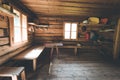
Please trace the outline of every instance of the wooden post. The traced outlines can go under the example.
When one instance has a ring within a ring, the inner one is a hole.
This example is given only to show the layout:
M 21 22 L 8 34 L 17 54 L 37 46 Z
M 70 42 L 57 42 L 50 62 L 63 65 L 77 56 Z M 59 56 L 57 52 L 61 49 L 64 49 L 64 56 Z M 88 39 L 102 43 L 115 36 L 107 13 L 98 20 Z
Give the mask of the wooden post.
M 113 55 L 113 59 L 116 60 L 118 59 L 120 54 L 120 49 L 119 51 L 120 47 L 120 18 L 118 21 L 118 24 L 116 28 L 115 38 L 114 43 L 114 48 Z

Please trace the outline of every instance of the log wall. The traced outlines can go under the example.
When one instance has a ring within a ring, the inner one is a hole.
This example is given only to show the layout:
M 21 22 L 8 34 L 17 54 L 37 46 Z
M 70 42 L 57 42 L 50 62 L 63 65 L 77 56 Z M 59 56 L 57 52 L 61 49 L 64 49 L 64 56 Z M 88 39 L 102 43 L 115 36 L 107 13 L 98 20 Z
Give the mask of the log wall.
M 54 42 L 61 41 L 63 38 L 63 25 L 49 25 L 49 27 L 47 28 L 42 27 L 44 28 L 36 28 L 35 31 L 35 42 L 38 43 L 42 43 L 54 41 Z
M 80 22 L 79 18 L 66 17 L 62 18 L 59 17 L 55 18 L 57 17 L 52 17 L 46 16 L 48 17 L 40 17 L 40 23 L 43 24 L 49 24 L 49 27 L 45 28 L 44 27 L 42 28 L 36 28 L 35 31 L 35 41 L 33 42 L 37 43 L 41 43 L 50 42 L 55 41 L 53 42 L 61 41 L 63 40 L 63 36 L 64 22 L 76 22 L 80 23 Z M 87 25 L 86 28 L 87 26 L 87 31 L 95 30 L 99 35 L 99 39 L 102 41 L 98 44 L 100 44 L 99 49 L 101 51 L 106 54 L 111 56 L 112 58 L 113 56 L 113 51 L 114 51 L 113 47 L 115 39 L 115 31 L 101 32 L 99 31 L 102 29 L 114 29 L 114 30 L 116 29 L 117 21 L 118 16 L 112 16 L 114 17 L 109 17 L 108 20 L 109 20 L 107 25 L 102 24 L 94 25 Z M 81 27 L 84 25 L 79 25 L 78 28 L 78 33 L 79 31 L 81 35 L 78 38 L 79 41 L 85 41 L 85 34 L 81 32 Z
M 27 32 L 29 33 L 28 36 L 28 42 L 23 43 L 18 45 L 13 46 L 9 43 L 11 43 L 10 38 L 10 31 L 11 27 L 9 22 L 11 22 L 10 19 L 6 14 L 4 16 L 4 13 L 0 13 L 0 65 L 4 63 L 8 60 L 10 59 L 17 54 L 27 48 L 30 47 L 33 40 L 33 32 L 29 31 Z
M 64 23 L 67 22 L 74 22 L 78 23 L 78 33 L 80 33 L 80 38 L 78 35 L 78 40 L 81 41 L 85 41 L 85 32 L 84 34 L 81 30 L 81 27 L 84 26 L 79 23 L 83 22 L 80 20 L 85 20 L 87 19 L 82 19 L 78 17 L 64 17 L 66 16 L 62 17 L 54 17 L 50 16 L 52 17 L 48 16 L 44 17 L 43 16 L 39 18 L 40 20 L 40 24 L 49 24 L 49 27 L 44 28 L 46 27 L 41 27 L 40 29 L 40 27 L 35 29 L 35 41 L 33 42 L 40 43 L 50 42 L 54 41 L 55 42 L 62 41 L 64 36 L 64 31 L 63 33 L 64 29 L 63 31 L 64 27 Z M 89 31 L 94 30 L 98 32 L 101 27 L 102 29 L 103 25 L 87 25 L 86 28 L 87 26 L 87 31 Z

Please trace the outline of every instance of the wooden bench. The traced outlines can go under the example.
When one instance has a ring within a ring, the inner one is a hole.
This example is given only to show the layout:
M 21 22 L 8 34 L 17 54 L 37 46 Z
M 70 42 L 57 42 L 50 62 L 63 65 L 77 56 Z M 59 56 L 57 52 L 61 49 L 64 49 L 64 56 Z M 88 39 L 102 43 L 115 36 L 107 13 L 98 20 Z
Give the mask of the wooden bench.
M 21 80 L 26 80 L 25 72 L 24 67 L 0 67 L 0 77 L 11 77 L 12 80 L 18 80 L 18 76 L 21 76 Z
M 44 49 L 44 46 L 34 46 L 22 52 L 14 57 L 13 60 L 32 60 L 33 66 L 32 64 L 33 68 L 33 72 L 34 71 L 36 70 L 37 60 L 37 59 L 40 55 Z
M 80 48 L 95 48 L 95 46 L 81 46 L 79 43 L 79 45 L 76 43 L 72 44 L 74 43 L 71 44 L 71 43 L 64 44 L 60 42 L 61 43 L 47 43 L 46 42 L 45 47 L 50 48 L 51 48 L 51 52 L 50 53 L 52 58 L 53 52 L 54 47 L 56 50 L 57 56 L 59 56 L 59 48 L 73 48 L 74 50 L 75 57 L 77 55 L 79 47 Z

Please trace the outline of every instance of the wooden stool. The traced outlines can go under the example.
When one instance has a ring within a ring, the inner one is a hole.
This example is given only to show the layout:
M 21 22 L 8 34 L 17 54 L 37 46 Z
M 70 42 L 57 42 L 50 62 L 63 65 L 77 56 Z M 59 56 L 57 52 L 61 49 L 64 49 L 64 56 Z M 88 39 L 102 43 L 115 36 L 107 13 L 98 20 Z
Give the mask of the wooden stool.
M 13 80 L 18 80 L 18 76 L 21 76 L 21 80 L 26 80 L 25 72 L 24 67 L 0 67 L 0 77 L 11 77 L 12 79 Z

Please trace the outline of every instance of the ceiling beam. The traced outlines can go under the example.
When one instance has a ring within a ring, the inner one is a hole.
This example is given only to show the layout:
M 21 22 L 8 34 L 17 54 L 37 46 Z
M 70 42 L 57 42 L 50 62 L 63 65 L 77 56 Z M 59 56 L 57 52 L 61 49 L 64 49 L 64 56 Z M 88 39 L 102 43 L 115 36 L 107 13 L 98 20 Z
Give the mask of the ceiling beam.
M 93 3 L 95 4 L 91 3 L 86 2 L 88 3 L 84 2 L 85 3 L 75 3 L 63 2 L 65 3 L 59 2 L 51 2 L 43 1 L 45 2 L 41 1 L 43 2 L 37 2 L 39 3 L 33 2 L 24 2 L 24 4 L 28 6 L 29 5 L 30 8 L 31 7 L 35 7 L 42 6 L 40 7 L 44 6 L 42 7 L 46 6 L 51 7 L 51 6 L 56 7 L 62 7 L 60 6 L 65 7 L 73 7 L 80 8 L 78 7 L 82 8 L 86 7 L 87 8 L 94 8 L 107 9 L 119 8 L 120 5 L 104 4 L 99 4 L 101 3 L 97 4 L 99 3 Z M 30 4 L 32 5 L 30 5 L 28 4 Z M 102 6 L 101 7 L 101 5 L 102 5 Z M 111 7 L 111 5 L 112 5 L 112 6 Z
M 25 13 L 30 17 L 34 19 L 37 19 L 38 18 L 34 12 L 33 12 L 29 9 L 19 0 L 9 0 L 7 1 L 13 5 L 13 6 L 17 7 L 20 11 Z

